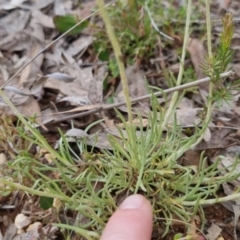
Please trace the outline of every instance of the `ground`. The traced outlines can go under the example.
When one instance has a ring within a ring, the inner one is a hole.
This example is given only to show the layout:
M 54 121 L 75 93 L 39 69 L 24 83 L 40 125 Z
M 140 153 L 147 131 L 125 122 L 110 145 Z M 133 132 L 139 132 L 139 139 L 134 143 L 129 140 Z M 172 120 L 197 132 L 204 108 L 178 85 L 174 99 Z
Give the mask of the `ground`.
M 0 191 L 0 223 L 1 239 L 24 239 L 28 236 L 32 239 L 91 239 L 98 238 L 107 220 L 124 198 L 136 191 L 149 198 L 154 207 L 154 227 L 152 239 L 225 239 L 240 239 L 239 207 L 239 161 L 237 157 L 240 153 L 239 129 L 240 99 L 238 80 L 240 76 L 239 50 L 240 38 L 239 18 L 240 8 L 237 0 L 220 0 L 211 2 L 211 39 L 213 58 L 209 58 L 209 46 L 206 22 L 206 7 L 203 1 L 193 1 L 191 16 L 186 1 L 124 1 L 104 2 L 121 52 L 120 58 L 114 57 L 118 50 L 114 49 L 103 12 L 95 12 L 100 1 L 83 1 L 72 0 L 60 1 L 49 0 L 41 1 L 7 0 L 0 3 L 0 84 L 6 99 L 1 90 L 0 167 Z M 18 236 L 14 234 L 17 230 L 13 223 L 22 212 L 32 224 L 39 221 L 42 225 L 27 233 L 26 229 L 30 224 L 25 224 Z M 144 155 L 150 161 L 145 164 L 140 184 L 138 164 Z M 189 28 L 189 37 L 184 37 L 188 13 L 190 17 Z M 165 236 L 167 218 L 174 218 Z M 81 228 L 71 229 L 82 225 L 89 232 L 86 236 Z M 172 87 L 184 85 L 183 89 L 171 91 Z M 163 197 L 159 191 L 161 186 L 168 196 Z M 199 84 L 197 80 L 209 77 L 205 83 Z M 181 218 L 178 214 L 182 210 L 188 213 Z M 185 44 L 186 59 L 181 62 Z M 214 199 L 222 199 L 222 203 L 209 202 Z M 192 196 L 184 196 L 185 189 L 187 193 L 192 192 Z M 82 20 L 81 24 L 68 31 L 73 26 Z M 199 208 L 194 211 L 194 200 Z M 205 203 L 199 203 L 198 194 Z M 194 83 L 192 87 L 183 84 Z M 57 222 L 66 226 L 56 226 Z M 121 70 L 121 62 L 125 69 Z M 162 91 L 170 91 L 164 95 Z

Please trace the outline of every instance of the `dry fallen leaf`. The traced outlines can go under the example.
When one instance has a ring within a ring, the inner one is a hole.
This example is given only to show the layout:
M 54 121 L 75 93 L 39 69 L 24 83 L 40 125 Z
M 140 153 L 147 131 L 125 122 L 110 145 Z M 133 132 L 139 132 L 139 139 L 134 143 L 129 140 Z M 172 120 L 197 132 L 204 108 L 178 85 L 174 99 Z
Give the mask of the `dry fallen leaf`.
M 137 69 L 133 66 L 129 66 L 126 70 L 127 80 L 128 78 L 129 93 L 131 98 L 135 98 L 143 96 L 148 94 L 147 85 L 147 81 L 146 83 L 143 71 Z M 134 104 L 133 106 L 136 112 L 140 112 L 141 114 L 146 115 L 149 111 L 149 100 L 147 99 Z M 117 96 L 117 101 L 120 102 L 124 102 L 125 100 L 123 91 L 121 83 L 120 83 L 115 92 Z M 123 111 L 127 111 L 126 106 L 122 106 L 118 108 Z
M 191 60 L 193 64 L 197 78 L 197 79 L 201 79 L 205 77 L 206 77 L 203 72 L 201 65 L 206 62 L 206 56 L 207 56 L 205 48 L 203 44 L 200 40 L 193 38 L 194 39 L 190 39 L 188 45 L 187 49 L 190 54 L 191 58 Z M 209 83 L 205 83 L 198 86 L 203 90 L 207 92 L 208 92 Z
M 183 126 L 194 126 L 200 123 L 201 121 L 201 117 L 200 119 L 199 115 L 203 109 L 201 108 L 185 108 L 181 109 L 178 109 L 176 110 L 176 114 L 177 124 Z M 174 120 L 174 116 L 169 122 L 169 124 L 172 124 Z
M 74 129 L 71 129 L 65 133 L 66 139 L 69 142 L 75 142 L 79 141 L 88 145 L 102 149 L 112 149 L 112 147 L 108 140 L 107 136 L 107 132 L 101 131 L 102 132 L 97 132 L 89 135 L 84 131 L 80 129 L 72 128 Z M 59 141 L 58 141 L 55 146 L 55 149 L 59 147 Z
M 11 50 L 12 52 L 14 51 L 18 51 L 27 50 L 31 44 L 32 39 L 31 35 L 24 32 L 16 32 L 18 33 L 13 33 L 5 37 L 0 40 L 0 49 L 3 50 L 7 50 L 5 51 Z
M 220 234 L 221 234 L 222 230 L 220 227 L 213 223 L 212 224 L 211 226 L 208 230 L 207 228 L 208 234 L 205 236 L 207 236 L 209 240 L 216 240 Z
M 54 25 L 52 17 L 49 16 L 44 14 L 40 11 L 39 10 L 36 10 L 32 11 L 32 17 L 35 18 L 36 22 L 37 22 L 43 26 L 43 27 L 50 28 L 54 29 L 55 27 L 55 25 Z
M 76 96 L 68 96 L 70 97 L 65 97 L 59 100 L 59 102 L 67 101 L 68 102 L 73 106 L 77 106 L 79 105 L 83 107 L 81 107 L 75 108 L 71 110 L 67 111 L 69 112 L 72 112 L 88 110 L 95 108 L 97 107 L 95 106 L 101 106 L 99 105 L 91 105 L 90 100 L 86 97 L 88 96 L 83 97 L 79 96 L 80 97 Z
M 105 65 L 97 69 L 97 71 L 96 75 L 91 81 L 88 92 L 88 98 L 92 104 L 99 104 L 103 103 L 103 82 L 106 76 L 107 70 L 106 66 Z
M 26 1 L 26 0 L 2 0 L 2 2 L 0 4 L 0 10 L 9 10 L 14 9 L 20 6 L 21 6 L 22 3 Z
M 71 44 L 66 51 L 66 55 L 67 54 L 70 56 L 74 56 L 78 54 L 82 51 L 86 49 L 89 45 L 91 45 L 93 41 L 93 37 L 91 36 L 84 36 L 80 38 L 71 43 Z
M 41 110 L 39 104 L 35 98 L 31 97 L 29 97 L 28 101 L 25 103 L 19 106 L 17 106 L 18 111 L 22 114 L 29 117 L 38 116 L 37 121 L 37 122 L 41 123 Z
M 1 18 L 0 19 L 0 26 L 5 29 L 7 35 L 18 32 L 24 30 L 30 17 L 30 12 L 25 10 L 17 9 L 15 9 L 15 10 L 9 13 L 5 16 Z
M 88 99 L 87 94 L 88 94 L 86 90 L 82 89 L 81 85 L 75 81 L 73 82 L 71 82 L 66 85 L 66 83 L 62 81 L 57 79 L 49 78 L 46 83 L 45 86 L 45 88 L 53 89 L 58 90 L 64 95 L 66 96 L 70 96 L 74 97 L 75 96 L 82 97 Z

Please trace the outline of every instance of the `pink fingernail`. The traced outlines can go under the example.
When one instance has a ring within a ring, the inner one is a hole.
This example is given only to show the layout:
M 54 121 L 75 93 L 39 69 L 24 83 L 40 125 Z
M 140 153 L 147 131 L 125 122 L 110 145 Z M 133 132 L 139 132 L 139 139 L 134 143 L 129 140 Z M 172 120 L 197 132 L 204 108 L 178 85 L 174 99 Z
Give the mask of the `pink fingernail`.
M 144 201 L 144 198 L 140 195 L 133 195 L 128 197 L 127 197 L 119 207 L 121 209 L 136 209 L 141 207 Z

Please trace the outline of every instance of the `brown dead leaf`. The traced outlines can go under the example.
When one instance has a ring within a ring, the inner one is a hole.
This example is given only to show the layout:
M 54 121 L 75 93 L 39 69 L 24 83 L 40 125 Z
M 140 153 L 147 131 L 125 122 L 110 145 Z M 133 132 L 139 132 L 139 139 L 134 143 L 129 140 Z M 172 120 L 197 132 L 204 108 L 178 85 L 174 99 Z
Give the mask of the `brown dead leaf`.
M 218 129 L 214 128 L 216 129 L 211 133 L 211 140 L 207 142 L 203 141 L 202 141 L 196 146 L 195 150 L 209 150 L 209 154 L 212 151 L 214 151 L 225 148 L 231 144 L 232 142 L 233 144 L 233 140 L 227 138 L 228 134 L 232 132 L 234 130 L 230 129 L 222 128 Z
M 27 51 L 26 56 L 30 59 L 31 59 L 37 55 L 41 50 L 45 39 L 44 35 L 43 28 L 33 16 L 32 18 L 29 25 L 29 27 L 31 36 L 31 43 L 28 48 Z M 31 62 L 22 72 L 20 78 L 20 83 L 21 85 L 25 82 L 29 80 L 29 78 L 34 78 L 40 73 L 41 75 L 41 67 L 43 62 L 44 56 L 44 54 L 40 54 L 35 60 L 31 61 Z
M 184 97 L 181 101 L 178 106 L 179 109 L 194 108 L 193 100 L 187 99 L 189 98 Z
M 112 147 L 108 140 L 107 136 L 107 132 L 102 131 L 94 133 L 89 135 L 84 131 L 83 130 L 74 128 L 75 129 L 71 129 L 65 133 L 66 139 L 69 142 L 73 142 L 82 141 L 84 144 L 84 141 L 87 145 L 95 147 L 102 149 L 107 149 L 111 150 L 112 148 Z M 59 140 L 55 146 L 55 148 L 58 148 L 59 146 Z
M 11 96 L 13 97 L 9 99 L 13 102 L 13 103 L 19 112 L 20 113 L 25 116 L 32 117 L 36 116 L 39 117 L 35 120 L 40 124 L 43 128 L 41 121 L 41 110 L 39 104 L 36 99 L 32 96 L 22 96 L 18 94 L 14 94 L 14 92 Z M 14 114 L 10 108 L 8 106 L 4 105 L 0 108 L 7 114 Z
M 206 77 L 203 72 L 203 70 L 200 65 L 206 62 L 206 56 L 207 56 L 205 48 L 203 44 L 200 40 L 193 38 L 194 39 L 190 39 L 188 45 L 187 49 L 190 54 L 191 58 L 191 60 L 193 64 L 197 78 L 197 79 L 201 79 L 205 77 Z M 206 83 L 199 85 L 200 89 L 204 90 L 204 91 L 208 92 L 209 84 L 210 83 Z
M 199 152 L 193 150 L 189 150 L 185 152 L 183 157 L 181 157 L 179 161 L 182 166 L 199 166 L 200 158 L 200 156 Z
M 0 4 L 0 10 L 9 10 L 14 9 L 22 5 L 22 3 L 26 1 L 27 0 L 2 0 L 2 2 Z
M 201 121 L 201 117 L 200 119 L 199 115 L 203 109 L 201 108 L 184 108 L 182 109 L 177 109 L 176 112 L 177 124 L 183 126 L 194 126 L 200 123 Z M 173 124 L 174 119 L 175 120 L 174 116 L 169 122 L 169 124 Z
M 36 10 L 32 11 L 32 17 L 35 18 L 36 22 L 37 22 L 43 26 L 43 27 L 50 28 L 54 29 L 55 27 L 55 25 L 54 25 L 52 17 L 49 16 L 44 14 L 40 11 L 39 10 Z
M 233 171 L 233 173 L 237 173 L 236 174 L 240 172 L 240 163 L 235 166 L 237 160 L 238 161 L 237 157 L 240 155 L 240 147 L 238 146 L 232 146 L 225 149 L 223 149 L 220 151 L 219 151 L 218 155 L 210 159 L 212 160 L 210 161 L 215 162 L 220 156 L 221 160 L 219 163 L 218 168 L 221 172 L 223 176 L 224 175 L 230 171 L 232 171 L 233 165 L 235 168 Z M 233 188 L 236 188 L 239 186 L 240 182 L 240 178 L 239 176 L 236 180 L 232 181 L 231 180 L 231 185 L 235 187 Z M 227 192 L 224 193 L 227 195 L 229 195 L 233 193 L 234 189 L 232 189 L 232 193 L 231 191 Z
M 67 74 L 58 72 L 54 72 L 56 73 L 53 73 L 45 75 L 46 78 L 51 78 L 55 79 L 60 80 L 66 83 L 73 82 L 74 79 L 76 79 L 71 76 Z
M 54 5 L 54 15 L 66 15 L 72 12 L 71 9 L 72 11 L 72 3 L 73 5 L 72 1 L 59 0 L 57 1 L 55 0 Z
M 19 106 L 26 103 L 29 99 L 30 96 L 32 96 L 31 92 L 29 90 L 25 89 L 26 90 L 18 89 L 17 87 L 11 86 L 6 86 L 4 90 L 5 93 L 15 106 Z
M 18 111 L 22 114 L 26 116 L 32 117 L 34 116 L 38 116 L 38 120 L 40 122 L 41 122 L 41 118 L 39 116 L 41 116 L 41 110 L 38 103 L 34 97 L 29 97 L 28 101 L 23 104 L 19 106 L 17 106 Z
M 111 144 L 109 143 L 108 138 L 108 133 L 104 131 L 102 132 L 101 132 L 94 134 L 90 135 L 90 139 L 87 143 L 88 145 L 102 149 L 106 149 L 111 150 L 113 149 Z
M 80 68 L 78 64 L 73 57 L 69 55 L 65 52 L 66 53 L 61 53 L 61 63 L 60 72 L 68 74 L 74 78 L 76 83 L 78 83 L 81 88 L 87 91 L 89 90 L 89 87 L 92 80 L 93 79 L 93 75 L 92 70 L 93 72 L 93 67 L 83 68 L 85 69 Z
M 207 128 L 204 133 L 203 140 L 204 138 L 205 142 L 209 142 L 211 139 L 211 132 L 209 128 Z
M 28 34 L 24 32 L 16 32 L 18 33 L 11 34 L 4 38 L 0 40 L 0 48 L 1 50 L 12 51 L 19 51 L 26 50 L 28 49 L 32 39 L 32 37 Z
M 72 129 L 68 130 L 65 134 L 66 137 L 75 137 L 79 139 L 89 138 L 87 137 L 89 137 L 87 133 L 84 131 L 80 129 Z
M 47 125 L 45 124 L 49 124 L 53 121 L 56 120 L 61 119 L 62 116 L 61 115 L 57 116 L 59 115 L 55 115 L 56 111 L 57 110 L 52 108 L 48 108 L 44 110 L 41 113 L 42 124 Z M 49 130 L 49 125 L 48 128 Z
M 9 10 L 17 8 L 30 9 L 28 10 L 40 9 L 44 8 L 49 5 L 53 3 L 55 1 L 53 0 L 36 0 L 32 2 L 25 0 L 1 0 L 0 6 L 0 10 Z
M 235 90 L 234 90 L 230 92 L 233 96 L 233 97 L 230 101 L 226 102 L 223 102 L 221 106 L 217 109 L 216 110 L 213 114 L 213 115 L 218 117 L 218 118 L 222 117 L 226 119 L 229 116 L 239 116 L 240 114 L 240 95 L 239 91 Z
M 29 90 L 33 96 L 34 95 L 38 100 L 42 99 L 42 96 L 44 91 L 43 89 L 45 84 L 47 80 L 47 78 L 43 76 L 38 76 L 35 78 L 31 79 L 31 80 L 26 82 L 22 85 L 23 89 L 29 89 Z
M 212 223 L 211 227 L 207 230 L 208 232 L 207 236 L 209 240 L 216 240 L 220 234 L 221 234 L 222 230 L 220 227 L 213 223 Z
M 24 4 L 24 9 L 35 10 L 37 10 L 45 8 L 54 2 L 54 0 L 37 0 L 33 1 L 28 3 L 30 4 Z
M 92 79 L 89 87 L 88 94 L 88 98 L 92 104 L 99 104 L 103 103 L 103 82 L 106 76 L 107 70 L 106 66 L 104 65 L 97 70 L 97 74 L 96 74 L 95 78 Z
M 60 71 L 61 74 L 65 74 L 69 75 L 73 81 L 69 82 L 66 84 L 65 80 L 63 81 L 62 77 L 57 77 L 56 73 L 53 78 L 51 77 L 46 81 L 45 88 L 55 89 L 60 91 L 64 95 L 69 97 L 73 97 L 85 99 L 86 99 L 88 103 L 88 87 L 90 82 L 92 78 L 92 68 L 86 68 L 82 70 L 77 64 L 73 58 L 72 57 L 65 54 L 61 54 L 56 48 L 56 61 L 55 65 L 59 65 L 61 64 Z M 51 58 L 53 55 L 47 55 L 47 58 Z M 49 77 L 52 74 L 48 74 Z M 63 61 L 64 64 L 62 64 Z
M 10 71 L 10 70 L 12 67 L 12 63 L 8 59 L 3 56 L 2 52 L 0 52 L 0 70 L 1 74 L 0 81 L 0 85 L 1 85 L 9 79 Z
M 82 6 L 76 9 L 75 13 L 79 18 L 83 19 L 90 15 L 91 13 L 97 5 L 97 2 L 95 1 L 88 1 L 84 2 L 80 5 Z
M 44 57 L 42 53 L 40 56 L 29 64 L 28 65 L 22 72 L 20 76 L 20 79 L 19 84 L 21 85 L 26 82 L 31 78 L 35 78 L 38 74 L 41 74 L 41 70 L 40 70 Z M 33 43 L 29 46 L 29 50 L 27 51 L 27 55 L 29 58 L 30 59 L 36 55 L 41 49 L 41 47 L 37 42 Z
M 193 103 L 189 100 L 185 98 L 183 98 L 183 99 L 179 106 L 180 109 L 177 109 L 176 112 L 176 116 L 177 124 L 186 127 L 192 127 L 197 125 L 201 123 L 200 113 L 204 110 L 201 108 L 194 108 L 192 107 Z M 211 132 L 209 128 L 207 128 L 204 134 L 203 138 L 206 142 L 210 141 L 211 137 Z M 175 117 L 174 115 L 172 119 L 170 119 L 169 124 L 173 124 L 174 120 L 175 122 Z
M 83 106 L 79 108 L 79 107 L 72 109 L 73 112 L 77 111 L 81 111 L 81 109 L 84 110 L 89 110 L 95 108 L 93 107 L 98 105 L 90 105 L 90 102 L 88 98 L 86 97 L 78 96 L 80 97 L 76 96 L 68 96 L 70 97 L 65 97 L 59 100 L 58 102 L 62 102 L 64 101 L 68 102 L 73 106 L 80 106 L 78 105 Z
M 77 81 L 71 82 L 66 84 L 66 83 L 62 81 L 57 79 L 49 78 L 46 83 L 45 86 L 45 88 L 48 88 L 58 90 L 63 94 L 66 96 L 80 96 L 85 98 L 88 99 L 87 95 L 87 91 L 82 89 L 80 84 L 76 82 Z
M 7 35 L 18 32 L 24 30 L 26 25 L 30 18 L 30 12 L 25 10 L 24 10 L 17 9 L 9 13 L 5 16 L 1 18 L 0 19 L 0 26 L 5 29 Z
M 147 84 L 145 80 L 144 72 L 140 70 L 136 69 L 136 67 L 134 66 L 129 66 L 126 70 L 127 80 L 128 78 L 129 93 L 131 98 L 135 98 L 143 96 L 148 94 L 147 88 Z M 134 104 L 134 108 L 136 112 L 140 111 L 141 114 L 146 115 L 149 111 L 149 100 L 147 99 L 145 100 L 139 101 L 138 103 Z M 124 102 L 125 100 L 123 91 L 121 83 L 120 83 L 115 92 L 117 96 L 117 101 L 120 102 Z M 124 105 L 123 107 L 119 107 L 120 110 L 125 111 L 126 111 L 126 107 Z
M 83 50 L 87 48 L 88 46 L 92 44 L 93 40 L 93 37 L 91 36 L 82 36 L 82 37 L 78 39 L 71 43 L 71 44 L 66 51 L 66 54 L 70 56 L 74 56 L 78 54 Z
M 114 136 L 120 139 L 122 138 L 122 134 L 123 135 L 125 139 L 129 139 L 129 134 L 126 130 L 122 129 L 121 130 L 121 135 L 119 131 L 116 127 L 114 129 L 114 127 L 112 128 L 108 128 L 104 130 L 109 134 Z M 139 130 L 135 131 L 136 136 L 139 137 L 143 136 L 143 134 L 145 134 L 142 130 Z

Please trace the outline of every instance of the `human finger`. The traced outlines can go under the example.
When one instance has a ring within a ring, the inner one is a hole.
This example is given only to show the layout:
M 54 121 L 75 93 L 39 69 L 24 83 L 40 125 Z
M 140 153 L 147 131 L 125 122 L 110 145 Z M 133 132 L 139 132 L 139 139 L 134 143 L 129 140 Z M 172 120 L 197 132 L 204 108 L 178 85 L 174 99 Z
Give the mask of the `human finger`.
M 153 219 L 152 208 L 150 203 L 144 196 L 137 194 L 136 195 L 132 195 L 125 199 L 123 202 L 109 220 L 102 235 L 101 240 L 150 240 L 152 231 Z

